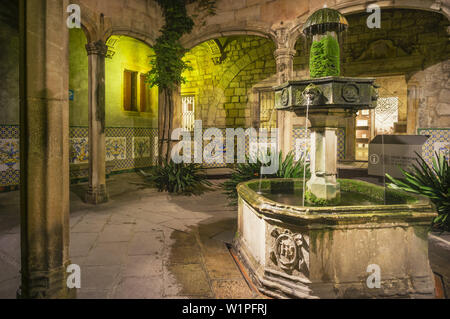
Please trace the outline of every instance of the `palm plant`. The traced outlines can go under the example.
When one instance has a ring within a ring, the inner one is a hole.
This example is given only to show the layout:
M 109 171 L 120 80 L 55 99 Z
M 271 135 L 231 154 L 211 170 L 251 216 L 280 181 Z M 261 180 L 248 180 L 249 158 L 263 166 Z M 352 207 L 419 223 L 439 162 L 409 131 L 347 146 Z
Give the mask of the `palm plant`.
M 223 183 L 222 186 L 229 200 L 231 205 L 236 205 L 238 196 L 236 187 L 240 183 L 254 179 L 260 178 L 261 171 L 261 167 L 268 165 L 263 163 L 259 158 L 253 163 L 250 162 L 247 157 L 246 163 L 237 164 L 232 174 L 230 179 Z M 275 174 L 266 174 L 262 175 L 262 178 L 302 178 L 304 174 L 304 170 L 305 166 L 304 157 L 295 163 L 294 154 L 291 150 L 284 159 L 281 151 L 278 155 L 279 167 Z M 307 177 L 309 177 L 309 162 L 306 166 Z
M 198 164 L 188 163 L 190 164 L 180 163 L 176 163 L 171 160 L 167 163 L 162 165 L 158 165 L 152 168 L 149 174 L 142 172 L 147 181 L 157 187 L 159 191 L 166 191 L 170 193 L 182 193 L 186 194 L 200 192 L 213 184 L 207 180 L 207 176 L 203 172 L 202 168 Z
M 408 171 L 401 169 L 404 179 L 396 179 L 387 174 L 386 175 L 391 182 L 390 187 L 395 188 L 399 188 L 405 191 L 423 195 L 429 198 L 435 204 L 438 215 L 433 221 L 434 228 L 450 231 L 450 219 L 448 218 L 450 211 L 450 198 L 449 194 L 450 188 L 450 176 L 449 161 L 443 154 L 439 155 L 435 152 L 431 168 L 427 163 L 416 151 L 417 156 L 416 163 L 412 165 L 412 170 Z

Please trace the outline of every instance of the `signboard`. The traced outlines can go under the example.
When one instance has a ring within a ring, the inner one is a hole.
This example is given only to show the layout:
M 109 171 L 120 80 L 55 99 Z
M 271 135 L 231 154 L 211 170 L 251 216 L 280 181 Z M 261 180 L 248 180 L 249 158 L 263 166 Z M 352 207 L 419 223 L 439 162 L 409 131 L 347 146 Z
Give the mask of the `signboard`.
M 411 164 L 414 164 L 417 157 L 415 153 L 422 154 L 422 146 L 430 136 L 423 135 L 377 135 L 369 144 L 368 175 L 383 176 L 385 172 L 396 178 L 403 178 L 400 168 L 407 170 L 410 168 Z

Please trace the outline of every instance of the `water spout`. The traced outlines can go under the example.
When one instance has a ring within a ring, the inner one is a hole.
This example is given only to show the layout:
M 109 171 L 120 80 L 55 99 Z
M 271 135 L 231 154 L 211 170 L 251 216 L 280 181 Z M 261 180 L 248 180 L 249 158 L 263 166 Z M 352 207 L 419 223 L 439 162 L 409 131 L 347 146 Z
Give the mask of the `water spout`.
M 306 110 L 305 123 L 304 138 L 305 142 L 304 144 L 303 159 L 304 163 L 303 174 L 303 188 L 302 193 L 303 191 L 302 197 L 303 195 L 302 202 L 302 206 L 305 206 L 306 185 L 306 164 L 307 156 L 306 158 L 307 150 L 307 142 L 306 144 L 307 138 L 308 121 L 309 113 L 309 106 L 311 105 L 312 101 L 312 96 L 307 94 L 306 99 Z

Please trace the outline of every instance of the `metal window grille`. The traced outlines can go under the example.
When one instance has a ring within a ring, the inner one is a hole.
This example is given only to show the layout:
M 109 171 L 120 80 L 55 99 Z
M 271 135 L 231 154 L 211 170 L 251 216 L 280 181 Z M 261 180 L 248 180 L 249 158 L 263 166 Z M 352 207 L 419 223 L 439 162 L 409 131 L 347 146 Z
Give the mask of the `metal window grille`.
M 195 109 L 195 96 L 191 95 L 187 96 L 182 96 L 182 128 L 189 131 L 192 131 L 194 127 Z

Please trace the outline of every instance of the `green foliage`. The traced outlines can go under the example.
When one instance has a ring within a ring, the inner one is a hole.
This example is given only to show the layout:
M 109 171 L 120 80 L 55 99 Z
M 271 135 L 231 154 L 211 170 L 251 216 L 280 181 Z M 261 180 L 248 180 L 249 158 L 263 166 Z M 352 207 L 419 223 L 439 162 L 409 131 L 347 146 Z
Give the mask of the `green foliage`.
M 388 174 L 385 174 L 391 182 L 390 187 L 395 188 L 399 188 L 405 191 L 426 196 L 436 205 L 438 215 L 432 223 L 435 228 L 450 231 L 450 219 L 448 218 L 450 211 L 450 176 L 449 161 L 442 155 L 435 154 L 431 168 L 422 157 L 416 153 L 418 157 L 416 160 L 416 164 L 412 165 L 412 171 L 401 170 L 404 176 L 404 180 L 395 179 Z
M 315 78 L 329 76 L 339 76 L 340 72 L 340 52 L 339 45 L 337 41 L 333 36 L 328 35 L 317 41 L 315 41 L 312 43 L 310 55 L 310 74 L 311 78 Z
M 182 75 L 183 70 L 189 69 L 188 63 L 184 62 L 182 59 L 186 51 L 180 42 L 180 38 L 186 33 L 190 33 L 194 25 L 193 21 L 187 14 L 186 5 L 185 0 L 156 0 L 164 13 L 165 23 L 161 30 L 161 36 L 157 38 L 156 42 L 153 48 L 155 52 L 155 57 L 151 61 L 151 69 L 147 75 L 149 83 L 151 87 L 156 86 L 160 87 L 161 89 L 172 88 L 184 82 Z
M 204 11 L 209 15 L 214 14 L 215 6 L 215 1 L 207 0 L 157 0 L 158 3 L 162 10 L 165 19 L 165 23 L 161 30 L 161 36 L 158 37 L 154 46 L 155 55 L 151 62 L 151 69 L 147 75 L 147 81 L 151 87 L 156 86 L 162 89 L 172 89 L 185 82 L 185 78 L 181 76 L 184 70 L 190 70 L 189 62 L 183 61 L 183 57 L 187 50 L 181 45 L 180 39 L 183 35 L 191 32 L 194 26 L 194 21 L 187 13 L 186 5 L 190 3 L 198 2 L 197 10 Z
M 182 193 L 186 194 L 200 192 L 206 189 L 207 187 L 212 185 L 208 180 L 201 167 L 197 164 L 187 164 L 181 163 L 179 164 L 175 163 L 171 160 L 167 164 L 155 166 L 151 169 L 150 174 L 144 174 L 148 182 L 156 186 L 160 192 L 165 191 L 172 193 Z
M 255 163 L 250 163 L 247 157 L 246 163 L 237 164 L 235 169 L 231 176 L 232 177 L 221 185 L 227 195 L 232 205 L 236 205 L 238 196 L 236 187 L 240 183 L 250 180 L 260 178 L 261 167 L 269 165 L 271 163 L 265 164 L 258 158 Z M 286 155 L 284 161 L 283 159 L 282 152 L 279 153 L 279 166 L 278 171 L 274 174 L 266 174 L 261 177 L 263 178 L 303 178 L 304 162 L 303 158 L 296 162 L 294 160 L 294 155 L 292 151 Z M 309 163 L 306 166 L 307 177 L 309 177 Z

